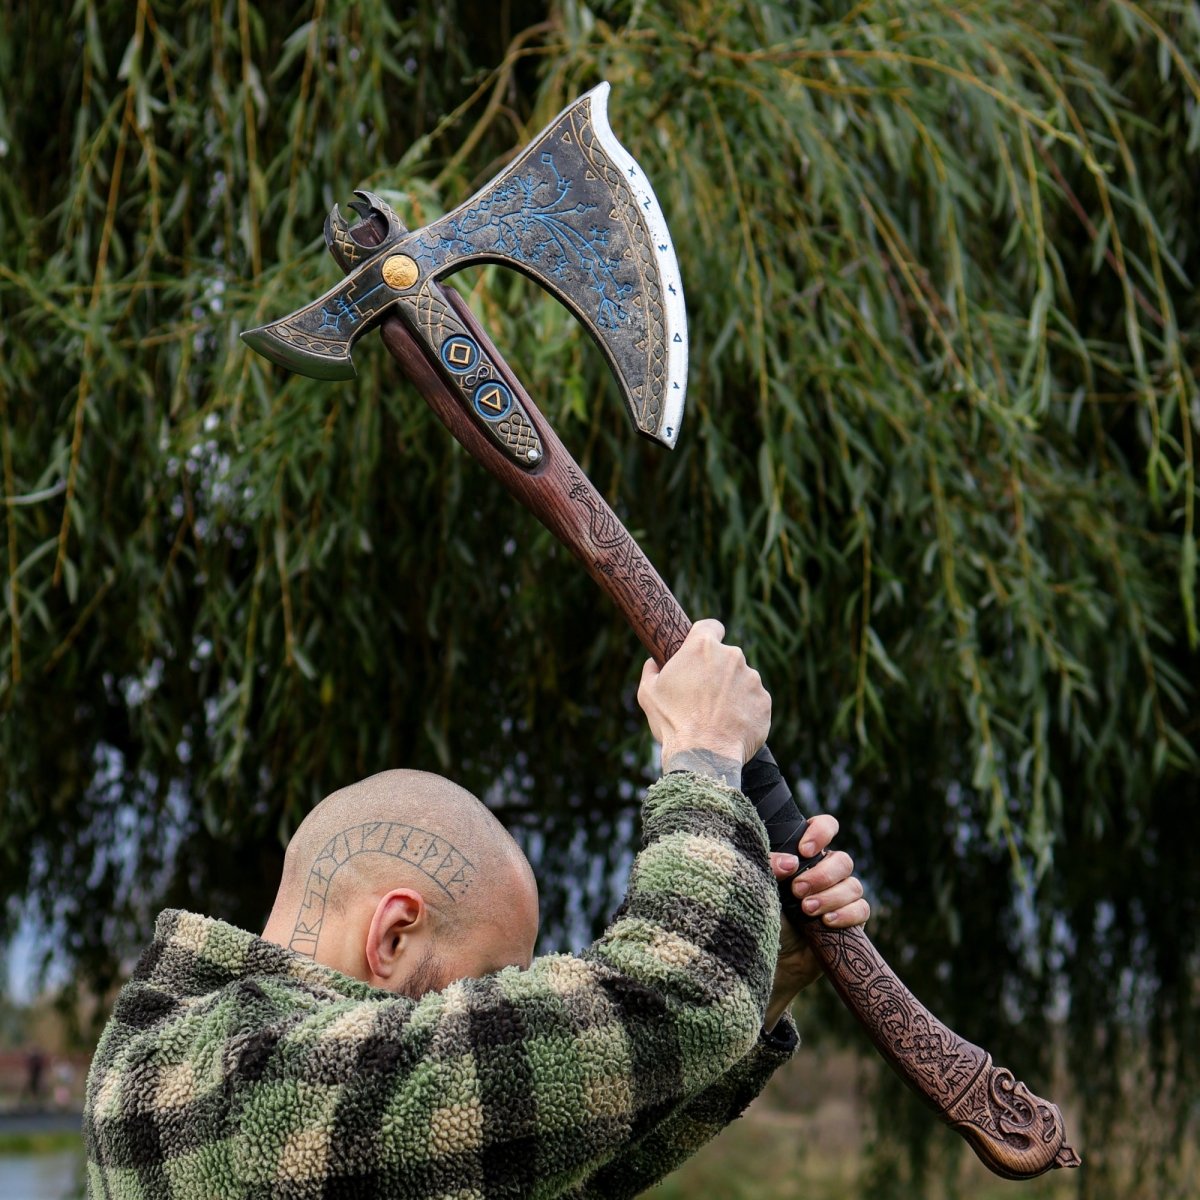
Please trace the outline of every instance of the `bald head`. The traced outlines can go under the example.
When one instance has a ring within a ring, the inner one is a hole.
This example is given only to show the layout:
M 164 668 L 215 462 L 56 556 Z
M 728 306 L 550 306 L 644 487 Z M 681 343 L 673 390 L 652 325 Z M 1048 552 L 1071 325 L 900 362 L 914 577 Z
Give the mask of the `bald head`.
M 441 776 L 413 770 L 391 770 L 371 777 L 327 796 L 307 815 L 288 844 L 280 887 L 264 937 L 360 978 L 371 977 L 369 935 L 380 906 L 401 896 L 413 921 L 402 928 L 410 944 L 402 978 L 429 991 L 436 963 L 446 971 L 477 974 L 528 958 L 537 929 L 536 888 L 531 868 L 512 836 L 475 796 Z

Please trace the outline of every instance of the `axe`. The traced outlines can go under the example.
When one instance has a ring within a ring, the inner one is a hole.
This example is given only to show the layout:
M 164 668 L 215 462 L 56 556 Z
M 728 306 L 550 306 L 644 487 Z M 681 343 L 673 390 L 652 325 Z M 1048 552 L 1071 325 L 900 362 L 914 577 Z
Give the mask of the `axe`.
M 584 564 L 661 666 L 680 647 L 691 622 L 644 554 L 559 440 L 459 295 L 438 281 L 469 264 L 498 263 L 523 272 L 564 304 L 591 334 L 609 363 L 634 423 L 643 434 L 672 448 L 678 435 L 686 388 L 687 338 L 682 283 L 665 219 L 647 178 L 612 133 L 607 116 L 608 84 L 602 84 L 570 105 L 497 176 L 463 204 L 423 229 L 410 232 L 381 197 L 361 190 L 352 206 L 362 219 L 350 226 L 335 205 L 325 223 L 326 245 L 346 276 L 317 300 L 279 320 L 241 335 L 253 349 L 290 370 L 323 379 L 353 378 L 352 348 L 363 332 L 378 325 L 385 345 L 450 432 Z M 1067 1144 L 1060 1111 L 931 1014 L 900 981 L 861 928 L 835 931 L 804 915 L 786 884 L 780 894 L 785 916 L 808 941 L 834 987 L 888 1063 L 941 1118 L 963 1136 L 988 1169 L 1011 1179 L 1031 1178 L 1051 1168 L 1078 1166 L 1081 1159 Z M 795 853 L 805 823 L 767 747 L 744 770 L 743 787 L 764 820 L 772 849 Z

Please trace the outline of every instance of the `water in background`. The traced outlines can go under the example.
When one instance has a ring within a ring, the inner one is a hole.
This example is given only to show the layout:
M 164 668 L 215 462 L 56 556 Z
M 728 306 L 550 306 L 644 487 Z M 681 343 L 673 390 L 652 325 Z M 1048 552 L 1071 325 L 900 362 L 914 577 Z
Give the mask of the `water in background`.
M 81 1146 L 79 1150 L 65 1150 L 42 1154 L 0 1156 L 0 1196 L 7 1200 L 72 1200 L 83 1195 L 83 1154 Z

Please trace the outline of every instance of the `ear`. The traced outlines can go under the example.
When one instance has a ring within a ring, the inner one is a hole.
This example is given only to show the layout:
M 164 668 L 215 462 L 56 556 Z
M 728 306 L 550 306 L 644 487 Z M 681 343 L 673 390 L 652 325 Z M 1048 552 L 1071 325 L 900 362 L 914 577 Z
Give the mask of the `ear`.
M 387 982 L 401 971 L 401 961 L 416 935 L 425 933 L 429 920 L 428 908 L 420 892 L 413 889 L 401 888 L 390 891 L 379 899 L 367 935 L 365 950 L 367 964 L 371 974 L 370 983 L 374 986 L 387 986 Z

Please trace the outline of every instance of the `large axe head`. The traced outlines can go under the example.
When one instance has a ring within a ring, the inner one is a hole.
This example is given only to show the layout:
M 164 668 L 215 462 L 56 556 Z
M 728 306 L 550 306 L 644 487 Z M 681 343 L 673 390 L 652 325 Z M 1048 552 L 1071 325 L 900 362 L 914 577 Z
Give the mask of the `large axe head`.
M 687 368 L 686 316 L 678 266 L 662 210 L 644 173 L 611 132 L 605 108 L 610 85 L 603 83 L 565 109 L 504 171 L 458 208 L 423 229 L 409 232 L 389 206 L 373 193 L 359 192 L 358 213 L 387 229 L 382 242 L 368 248 L 359 243 L 335 204 L 325 224 L 326 242 L 347 277 L 314 302 L 282 319 L 241 335 L 253 348 L 288 369 L 319 378 L 340 379 L 354 376 L 351 354 L 354 342 L 388 310 L 398 310 L 428 347 L 431 357 L 456 371 L 451 355 L 463 349 L 445 336 L 444 301 L 437 281 L 470 264 L 493 262 L 517 268 L 559 299 L 591 333 L 613 370 L 638 430 L 672 447 L 676 441 L 684 404 Z

